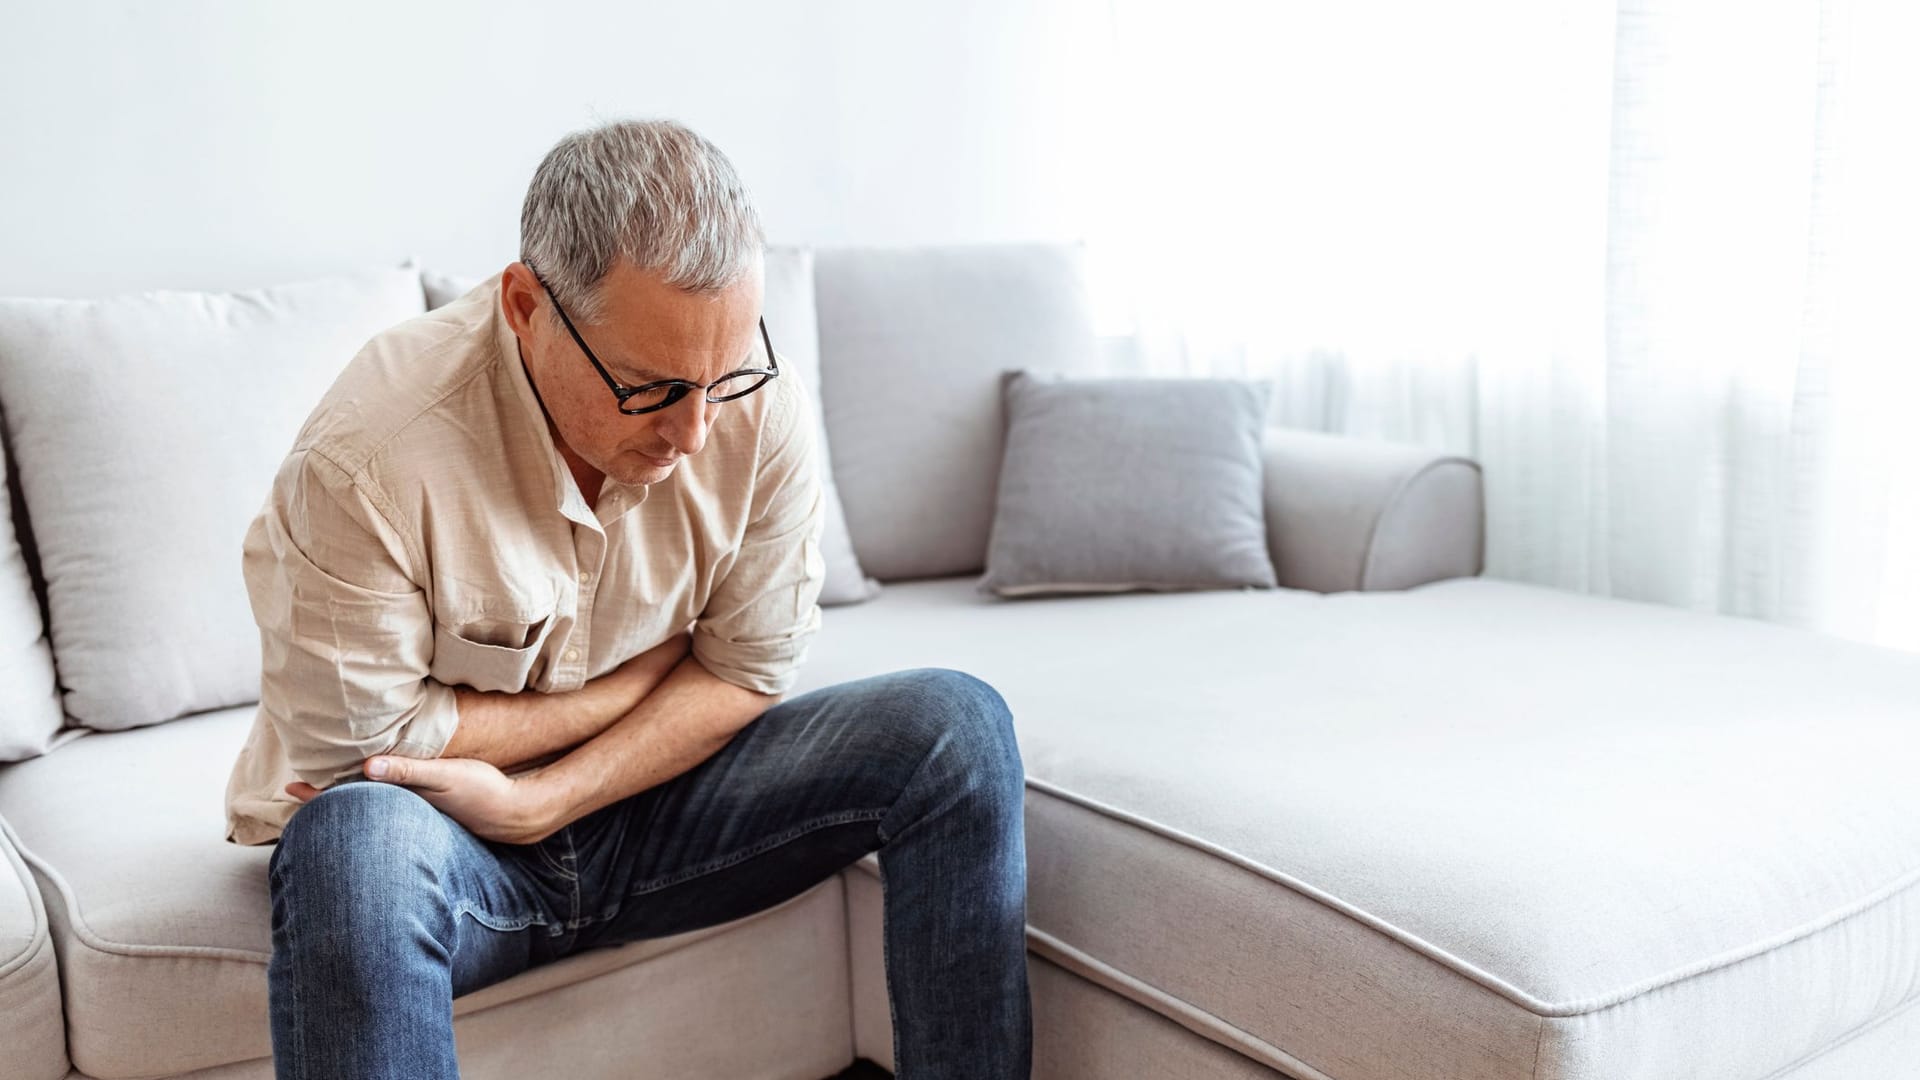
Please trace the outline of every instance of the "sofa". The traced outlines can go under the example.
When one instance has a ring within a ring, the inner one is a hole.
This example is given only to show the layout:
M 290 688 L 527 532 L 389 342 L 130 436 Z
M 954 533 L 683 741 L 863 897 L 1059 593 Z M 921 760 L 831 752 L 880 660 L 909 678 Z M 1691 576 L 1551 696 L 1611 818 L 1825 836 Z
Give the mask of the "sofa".
M 1484 577 L 1481 469 L 1455 454 L 1275 428 L 1263 438 L 1264 514 L 1277 587 L 1005 599 L 980 590 L 1005 435 L 998 373 L 1016 368 L 1090 374 L 1102 367 L 1074 249 L 1018 246 L 772 252 L 767 323 L 818 401 L 836 514 L 850 539 L 795 693 L 905 666 L 957 667 L 989 681 L 1011 705 L 1028 774 L 1029 939 L 1037 1077 L 1347 1080 L 1858 1080 L 1920 1073 L 1920 657 L 1785 627 Z M 153 296 L 129 305 L 0 301 L 0 383 L 12 524 L 0 530 L 0 656 L 10 763 L 0 769 L 0 1076 L 6 1080 L 269 1077 L 267 848 L 224 843 L 222 787 L 249 722 L 245 608 L 236 606 L 240 531 L 311 400 L 352 352 L 302 322 L 331 294 L 274 310 L 272 299 Z M 891 1065 L 877 862 L 871 855 L 777 908 L 691 934 L 591 951 L 460 998 L 454 1012 L 467 1076 L 824 1078 L 860 1058 Z M 204 333 L 313 344 L 269 359 L 292 384 L 244 409 L 173 385 L 219 383 L 218 347 L 165 337 L 143 303 L 210 312 Z M 354 334 L 456 287 L 410 267 L 373 276 Z M 93 367 L 151 386 L 90 413 Z M 130 318 L 120 356 L 61 343 Z M 131 477 L 140 482 L 116 502 L 94 497 Z M 198 485 L 141 496 L 182 472 Z

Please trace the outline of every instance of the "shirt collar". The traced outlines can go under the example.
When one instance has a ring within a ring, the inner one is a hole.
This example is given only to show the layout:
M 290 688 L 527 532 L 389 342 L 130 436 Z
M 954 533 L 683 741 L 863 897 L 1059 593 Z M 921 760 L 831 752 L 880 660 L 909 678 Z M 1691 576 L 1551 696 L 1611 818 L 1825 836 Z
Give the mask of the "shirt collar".
M 621 483 L 610 476 L 604 477 L 596 505 L 590 509 L 555 441 L 556 435 L 524 365 L 518 339 L 501 310 L 499 283 L 497 278 L 491 293 L 491 308 L 496 340 L 496 361 L 513 397 L 517 400 L 519 413 L 536 433 L 536 442 L 544 448 L 555 495 L 555 508 L 566 517 L 581 524 L 607 526 L 645 501 L 648 497 L 649 485 Z

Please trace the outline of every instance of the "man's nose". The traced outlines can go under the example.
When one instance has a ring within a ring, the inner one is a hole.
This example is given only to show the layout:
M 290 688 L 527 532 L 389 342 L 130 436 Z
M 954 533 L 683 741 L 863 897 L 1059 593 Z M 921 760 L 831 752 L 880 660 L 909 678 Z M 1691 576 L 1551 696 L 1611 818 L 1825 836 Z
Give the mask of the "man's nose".
M 683 455 L 693 455 L 702 448 L 711 426 L 715 407 L 701 395 L 697 393 L 663 411 L 663 433 Z

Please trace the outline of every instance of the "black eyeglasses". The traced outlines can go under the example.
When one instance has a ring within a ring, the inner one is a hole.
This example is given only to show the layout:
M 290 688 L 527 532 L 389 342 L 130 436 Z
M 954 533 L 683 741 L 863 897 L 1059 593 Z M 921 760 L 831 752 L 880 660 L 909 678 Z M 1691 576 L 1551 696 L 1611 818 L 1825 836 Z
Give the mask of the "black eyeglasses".
M 632 387 L 624 386 L 614 379 L 584 340 L 550 288 L 531 263 L 527 263 L 529 269 L 547 292 L 556 312 L 575 342 L 615 395 L 620 412 L 631 416 L 670 407 L 694 390 L 704 391 L 707 402 L 716 403 L 738 399 L 758 390 L 780 374 L 763 316 L 759 321 L 759 329 L 770 367 L 746 368 L 725 375 L 705 386 L 688 380 L 676 379 L 661 380 Z

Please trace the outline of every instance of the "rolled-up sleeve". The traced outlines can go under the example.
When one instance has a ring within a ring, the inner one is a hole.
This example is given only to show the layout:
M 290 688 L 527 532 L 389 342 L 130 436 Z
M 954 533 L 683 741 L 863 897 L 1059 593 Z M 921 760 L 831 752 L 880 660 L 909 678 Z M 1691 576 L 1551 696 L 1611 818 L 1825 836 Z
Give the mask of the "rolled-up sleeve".
M 427 677 L 433 654 L 432 621 L 427 599 L 409 574 L 406 543 L 353 478 L 322 454 L 309 448 L 289 455 L 276 478 L 269 500 L 249 529 L 243 547 L 243 572 L 262 644 L 261 711 L 278 736 L 297 777 L 321 789 L 358 771 L 364 758 L 380 753 L 436 758 L 446 746 L 459 720 L 452 689 Z
M 822 623 L 818 600 L 826 573 L 820 547 L 825 511 L 812 412 L 804 385 L 796 375 L 778 395 L 766 418 L 747 525 L 742 542 L 696 621 L 691 648 L 696 659 L 715 676 L 740 687 L 765 694 L 783 694 L 794 684 L 810 643 Z

